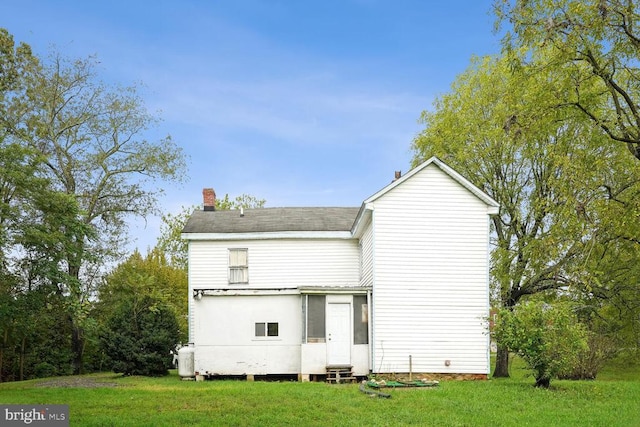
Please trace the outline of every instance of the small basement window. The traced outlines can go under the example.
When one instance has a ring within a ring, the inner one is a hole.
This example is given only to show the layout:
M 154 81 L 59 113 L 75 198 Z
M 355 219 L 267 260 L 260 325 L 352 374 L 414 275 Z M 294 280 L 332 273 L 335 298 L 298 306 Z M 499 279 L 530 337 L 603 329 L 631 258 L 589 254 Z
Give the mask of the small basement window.
M 279 328 L 277 322 L 255 322 L 255 337 L 277 337 L 279 333 Z

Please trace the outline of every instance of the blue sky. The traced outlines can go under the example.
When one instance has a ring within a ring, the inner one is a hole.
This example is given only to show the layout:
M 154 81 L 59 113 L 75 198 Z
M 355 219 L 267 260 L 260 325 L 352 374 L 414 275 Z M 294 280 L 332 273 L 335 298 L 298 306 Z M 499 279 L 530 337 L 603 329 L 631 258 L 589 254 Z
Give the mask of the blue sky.
M 435 97 L 446 92 L 456 76 L 466 68 L 472 56 L 499 53 L 499 39 L 492 31 L 491 0 L 420 1 L 336 0 L 311 1 L 297 0 L 160 1 L 23 0 L 2 2 L 3 26 L 18 40 L 30 44 L 36 53 L 44 57 L 52 46 L 70 58 L 98 56 L 102 80 L 123 85 L 141 82 L 147 107 L 162 118 L 157 135 L 170 134 L 188 156 L 188 176 L 185 185 L 163 184 L 162 210 L 176 213 L 183 206 L 201 203 L 202 187 L 214 187 L 218 195 L 236 196 L 245 193 L 268 200 L 266 206 L 355 206 L 390 182 L 395 170 L 408 171 L 411 159 L 410 143 L 422 127 L 418 122 L 421 111 L 430 108 Z M 131 220 L 131 235 L 142 250 L 154 245 L 159 229 L 159 217 L 141 221 Z

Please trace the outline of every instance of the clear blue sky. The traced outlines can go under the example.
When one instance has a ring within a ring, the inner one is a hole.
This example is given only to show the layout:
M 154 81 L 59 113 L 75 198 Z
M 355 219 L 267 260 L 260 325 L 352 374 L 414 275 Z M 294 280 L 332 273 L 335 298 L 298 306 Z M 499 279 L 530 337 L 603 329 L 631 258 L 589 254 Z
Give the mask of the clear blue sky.
M 96 54 L 101 63 L 102 80 L 125 85 L 141 81 L 146 87 L 142 94 L 150 111 L 161 111 L 160 134 L 170 134 L 188 156 L 188 182 L 181 186 L 166 184 L 161 202 L 164 211 L 178 212 L 183 205 L 200 204 L 202 187 L 214 187 L 218 195 L 236 196 L 245 193 L 268 200 L 266 206 L 355 206 L 390 182 L 396 169 L 406 172 L 410 167 L 412 138 L 422 129 L 418 121 L 421 111 L 430 108 L 435 97 L 447 91 L 457 75 L 467 67 L 471 56 L 499 53 L 499 39 L 492 31 L 491 0 L 340 0 L 249 0 L 205 1 L 117 0 L 103 1 L 81 0 L 3 0 L 1 25 L 19 41 L 27 42 L 42 57 L 53 47 L 72 59 Z M 147 222 L 131 221 L 131 233 L 142 251 L 155 244 L 160 219 L 151 217 Z

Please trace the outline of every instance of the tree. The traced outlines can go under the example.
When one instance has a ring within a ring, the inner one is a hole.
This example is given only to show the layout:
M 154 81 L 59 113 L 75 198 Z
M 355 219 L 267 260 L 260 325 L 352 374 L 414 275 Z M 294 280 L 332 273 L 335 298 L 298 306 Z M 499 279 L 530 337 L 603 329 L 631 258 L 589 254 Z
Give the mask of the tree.
M 534 372 L 537 387 L 549 388 L 551 380 L 563 372 L 570 371 L 578 361 L 578 354 L 587 348 L 586 332 L 583 326 L 578 321 L 569 304 L 557 302 L 552 305 L 539 301 L 529 301 L 519 305 L 512 310 L 502 310 L 499 314 L 496 324 L 496 338 L 512 351 L 518 354 Z
M 9 264 L 8 253 L 12 252 L 13 237 L 20 233 L 18 220 L 23 205 L 28 203 L 28 192 L 35 194 L 46 190 L 47 182 L 35 176 L 37 169 L 42 166 L 43 159 L 38 152 L 15 141 L 11 137 L 12 132 L 19 127 L 21 116 L 18 112 L 26 96 L 26 88 L 21 77 L 26 70 L 37 66 L 38 60 L 32 54 L 29 46 L 25 44 L 15 45 L 13 38 L 5 29 L 0 28 L 0 267 L 3 273 L 7 275 Z
M 105 351 L 111 360 L 113 372 L 129 375 L 144 375 L 151 376 L 166 375 L 171 367 L 172 361 L 170 353 L 178 343 L 179 339 L 178 323 L 172 310 L 163 303 L 147 295 L 140 298 L 135 297 L 124 300 L 108 320 L 101 338 Z
M 184 175 L 185 163 L 181 149 L 169 137 L 156 141 L 145 140 L 145 133 L 158 121 L 145 108 L 136 88 L 110 87 L 99 81 L 96 71 L 97 62 L 93 59 L 70 61 L 55 53 L 44 65 L 29 61 L 17 76 L 17 81 L 3 97 L 9 101 L 10 124 L 4 137 L 5 141 L 33 151 L 43 158 L 34 176 L 47 180 L 51 190 L 63 193 L 74 199 L 78 206 L 78 220 L 85 225 L 86 234 L 82 236 L 74 235 L 65 245 L 75 247 L 60 254 L 63 258 L 60 263 L 68 280 L 56 284 L 69 301 L 73 331 L 74 373 L 82 371 L 84 340 L 84 321 L 86 312 L 82 309 L 95 293 L 103 264 L 121 257 L 126 237 L 126 218 L 130 215 L 144 216 L 157 212 L 157 200 L 162 191 L 156 184 L 158 180 L 169 181 L 180 180 Z
M 635 215 L 617 215 L 613 217 L 621 224 L 617 228 L 620 232 L 613 229 L 610 235 L 602 235 L 598 242 L 591 248 L 589 258 L 585 259 L 584 268 L 590 272 L 591 280 L 582 292 L 574 294 L 573 298 L 581 304 L 580 316 L 582 322 L 589 326 L 592 336 L 590 340 L 590 352 L 584 355 L 585 367 L 573 376 L 594 377 L 602 364 L 609 358 L 620 353 L 636 360 L 640 347 L 640 267 L 637 262 L 640 252 L 636 229 L 629 231 L 627 224 L 631 224 L 637 220 Z M 619 196 L 620 203 L 632 204 L 637 197 L 627 198 L 624 194 Z
M 546 73 L 552 70 L 553 76 L 546 84 L 560 89 L 557 105 L 574 108 L 598 126 L 611 140 L 625 143 L 634 156 L 640 160 L 640 64 L 640 6 L 633 0 L 500 0 L 496 2 L 497 25 L 508 21 L 511 30 L 503 39 L 504 48 L 517 64 Z
M 476 59 L 468 70 L 457 79 L 450 92 L 436 101 L 433 112 L 423 112 L 422 119 L 426 126 L 414 141 L 414 164 L 434 155 L 438 156 L 500 203 L 500 213 L 492 218 L 491 282 L 494 304 L 512 310 L 524 296 L 591 283 L 589 272 L 583 269 L 585 260 L 604 223 L 615 225 L 612 217 L 624 211 L 624 218 L 632 217 L 633 207 L 620 205 L 612 195 L 619 194 L 632 199 L 639 189 L 640 176 L 630 164 L 632 160 L 619 146 L 602 144 L 603 136 L 581 115 L 567 115 L 567 110 L 548 108 L 555 100 L 556 95 L 545 84 L 549 77 L 540 73 L 512 73 L 509 57 Z M 508 376 L 508 350 L 499 343 L 494 376 Z
M 187 269 L 188 253 L 188 249 L 187 242 L 181 238 L 181 234 L 184 227 L 191 214 L 197 207 L 193 205 L 189 207 L 182 207 L 180 212 L 176 214 L 167 213 L 162 216 L 162 221 L 160 232 L 156 247 L 163 251 L 169 260 L 171 264 L 180 268 Z M 257 198 L 251 195 L 243 194 L 231 200 L 227 193 L 223 198 L 215 198 L 215 210 L 222 210 L 260 208 L 264 207 L 266 200 Z
M 185 270 L 169 264 L 163 252 L 155 248 L 143 257 L 137 250 L 105 277 L 105 282 L 100 288 L 98 300 L 94 314 L 97 319 L 105 319 L 118 308 L 123 300 L 147 296 L 163 304 L 172 311 L 178 322 L 181 342 L 187 342 L 188 288 L 187 275 Z

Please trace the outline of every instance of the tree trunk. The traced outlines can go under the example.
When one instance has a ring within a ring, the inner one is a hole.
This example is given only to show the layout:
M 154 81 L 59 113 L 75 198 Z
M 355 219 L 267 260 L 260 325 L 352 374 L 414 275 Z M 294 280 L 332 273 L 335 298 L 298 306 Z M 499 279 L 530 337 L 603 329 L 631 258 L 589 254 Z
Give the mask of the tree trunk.
M 83 329 L 72 321 L 72 343 L 73 365 L 73 375 L 79 375 L 83 373 L 83 364 L 84 342 L 84 333 Z
M 24 379 L 24 367 L 25 353 L 26 341 L 26 337 L 23 337 L 21 344 L 20 356 L 19 365 L 19 381 L 23 381 Z
M 8 338 L 8 330 L 9 329 L 5 328 L 4 333 L 2 346 L 0 346 L 0 383 L 3 382 L 3 370 L 4 354 L 4 350 L 7 346 Z
M 73 371 L 73 375 L 79 375 L 83 373 L 83 363 L 85 343 L 84 331 L 79 320 L 80 313 L 73 311 L 70 314 L 70 319 L 72 331 L 72 338 L 71 343 Z M 74 299 L 73 303 L 81 303 L 82 297 L 80 289 L 80 278 L 81 262 L 76 258 L 69 260 L 68 273 L 72 279 L 69 286 L 77 286 L 77 288 L 72 290 L 70 297 Z M 84 246 L 81 240 L 78 244 L 77 253 L 84 253 Z
M 493 373 L 493 377 L 498 378 L 498 377 L 505 378 L 510 377 L 509 372 L 509 351 L 505 348 L 502 345 L 498 344 L 497 353 L 495 363 L 495 368 Z
M 536 387 L 545 388 L 549 388 L 550 386 L 550 378 L 537 378 L 536 381 L 535 385 Z

